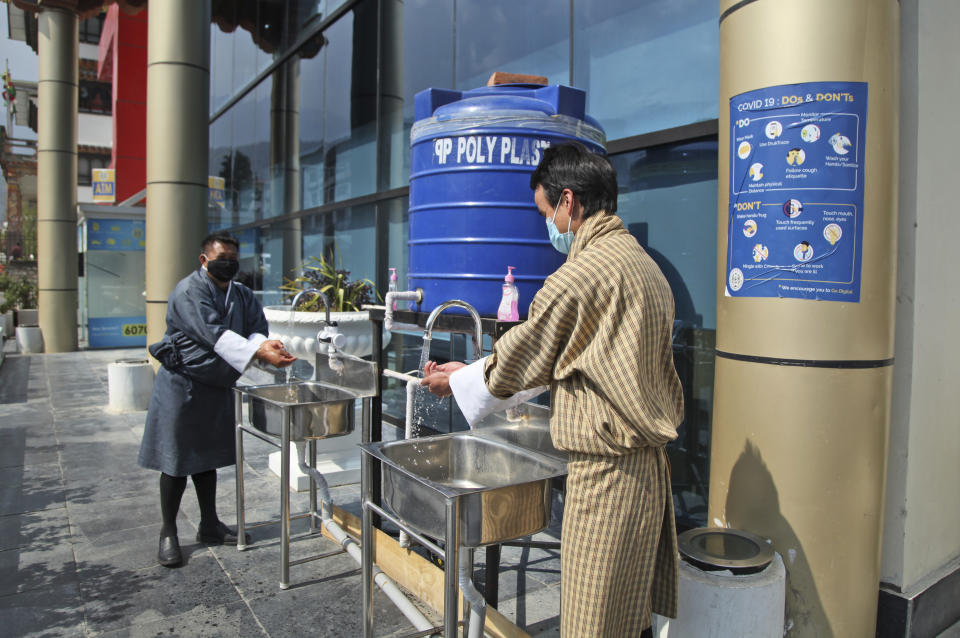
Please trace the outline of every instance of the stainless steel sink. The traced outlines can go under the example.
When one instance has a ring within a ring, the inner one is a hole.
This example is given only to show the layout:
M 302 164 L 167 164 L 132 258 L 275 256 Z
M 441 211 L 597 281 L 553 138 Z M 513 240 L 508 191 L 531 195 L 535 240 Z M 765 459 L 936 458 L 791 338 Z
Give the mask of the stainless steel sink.
M 355 402 L 358 395 L 345 389 L 311 381 L 244 387 L 237 389 L 250 397 L 249 419 L 252 426 L 259 431 L 278 437 L 282 436 L 283 411 L 290 411 L 290 441 L 300 441 L 311 439 L 322 439 L 346 435 L 354 431 L 355 425 Z
M 478 436 L 503 441 L 538 453 L 564 460 L 568 459 L 566 452 L 557 449 L 553 444 L 549 429 L 549 407 L 531 404 L 524 404 L 519 409 L 522 416 L 516 421 L 509 421 L 503 413 L 495 413 L 482 420 L 474 426 L 473 433 Z
M 547 456 L 501 441 L 479 436 L 472 431 L 383 443 L 369 443 L 361 447 L 382 461 L 382 496 L 384 504 L 408 525 L 427 536 L 446 538 L 446 502 L 452 499 L 459 500 L 460 546 L 475 547 L 501 542 L 541 531 L 550 522 L 550 479 L 567 473 L 565 460 Z

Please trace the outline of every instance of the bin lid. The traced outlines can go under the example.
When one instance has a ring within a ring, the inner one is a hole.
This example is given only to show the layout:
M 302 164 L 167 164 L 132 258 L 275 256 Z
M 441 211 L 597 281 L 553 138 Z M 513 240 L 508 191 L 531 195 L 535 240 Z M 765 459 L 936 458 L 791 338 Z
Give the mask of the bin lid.
M 726 528 L 698 528 L 683 532 L 678 537 L 678 545 L 681 556 L 688 562 L 706 571 L 729 570 L 736 574 L 746 574 L 759 572 L 766 568 L 773 559 L 774 553 L 772 546 L 764 539 L 757 535 L 746 531 Z

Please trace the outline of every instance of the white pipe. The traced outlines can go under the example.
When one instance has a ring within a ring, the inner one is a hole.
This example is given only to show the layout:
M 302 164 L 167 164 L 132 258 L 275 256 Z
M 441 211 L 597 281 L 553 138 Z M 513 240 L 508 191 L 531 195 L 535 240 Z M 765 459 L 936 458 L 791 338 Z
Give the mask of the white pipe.
M 423 297 L 422 290 L 415 290 L 413 291 L 394 291 L 388 292 L 385 298 L 385 305 L 384 326 L 386 330 L 390 331 L 397 328 L 393 321 L 393 304 L 399 301 L 414 301 L 421 304 Z M 418 329 L 417 325 L 412 328 Z
M 332 518 L 333 503 L 325 477 L 306 462 L 306 443 L 300 440 L 296 444 L 298 452 L 298 462 L 300 469 L 314 480 L 321 500 L 321 524 L 334 539 L 358 564 L 362 566 L 362 557 L 361 550 L 356 541 L 347 535 L 343 530 Z M 418 632 L 435 628 L 433 624 L 424 616 L 383 571 L 373 564 L 374 581 L 380 588 L 414 626 Z M 364 539 L 364 542 L 373 542 L 373 539 Z
M 458 580 L 460 588 L 466 601 L 470 604 L 469 638 L 482 638 L 486 611 L 486 603 L 482 595 L 476 589 L 472 581 L 472 551 L 468 548 L 460 547 L 459 552 Z

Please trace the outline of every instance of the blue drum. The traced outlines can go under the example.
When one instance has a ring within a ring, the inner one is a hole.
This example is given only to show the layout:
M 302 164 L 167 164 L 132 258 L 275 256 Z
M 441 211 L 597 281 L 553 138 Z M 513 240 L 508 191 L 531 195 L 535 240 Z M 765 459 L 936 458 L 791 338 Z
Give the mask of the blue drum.
M 482 316 L 496 316 L 507 266 L 512 266 L 520 297 L 519 316 L 526 317 L 531 300 L 546 278 L 566 259 L 549 242 L 544 219 L 538 214 L 529 181 L 547 146 L 576 140 L 597 153 L 605 153 L 605 133 L 598 123 L 585 113 L 585 91 L 565 86 L 500 85 L 464 91 L 428 89 L 415 96 L 415 120 L 411 133 L 411 168 L 409 198 L 409 289 L 422 288 L 425 296 L 421 311 L 428 312 L 446 300 L 460 298 L 474 305 Z

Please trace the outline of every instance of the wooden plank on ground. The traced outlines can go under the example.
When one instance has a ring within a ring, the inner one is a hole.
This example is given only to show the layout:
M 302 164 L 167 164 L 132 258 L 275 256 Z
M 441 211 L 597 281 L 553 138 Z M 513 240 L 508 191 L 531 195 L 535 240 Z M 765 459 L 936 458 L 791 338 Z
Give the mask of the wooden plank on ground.
M 374 552 L 376 564 L 395 582 L 409 591 L 421 601 L 442 615 L 444 574 L 443 570 L 418 554 L 400 547 L 398 541 L 389 535 L 375 528 L 374 533 L 375 541 Z M 507 619 L 495 609 L 488 606 L 484 630 L 486 634 L 495 638 L 530 638 L 528 634 Z M 345 532 L 357 538 L 361 538 L 361 520 L 346 510 L 333 506 L 333 518 Z M 329 538 L 329 533 L 324 529 L 323 534 Z

